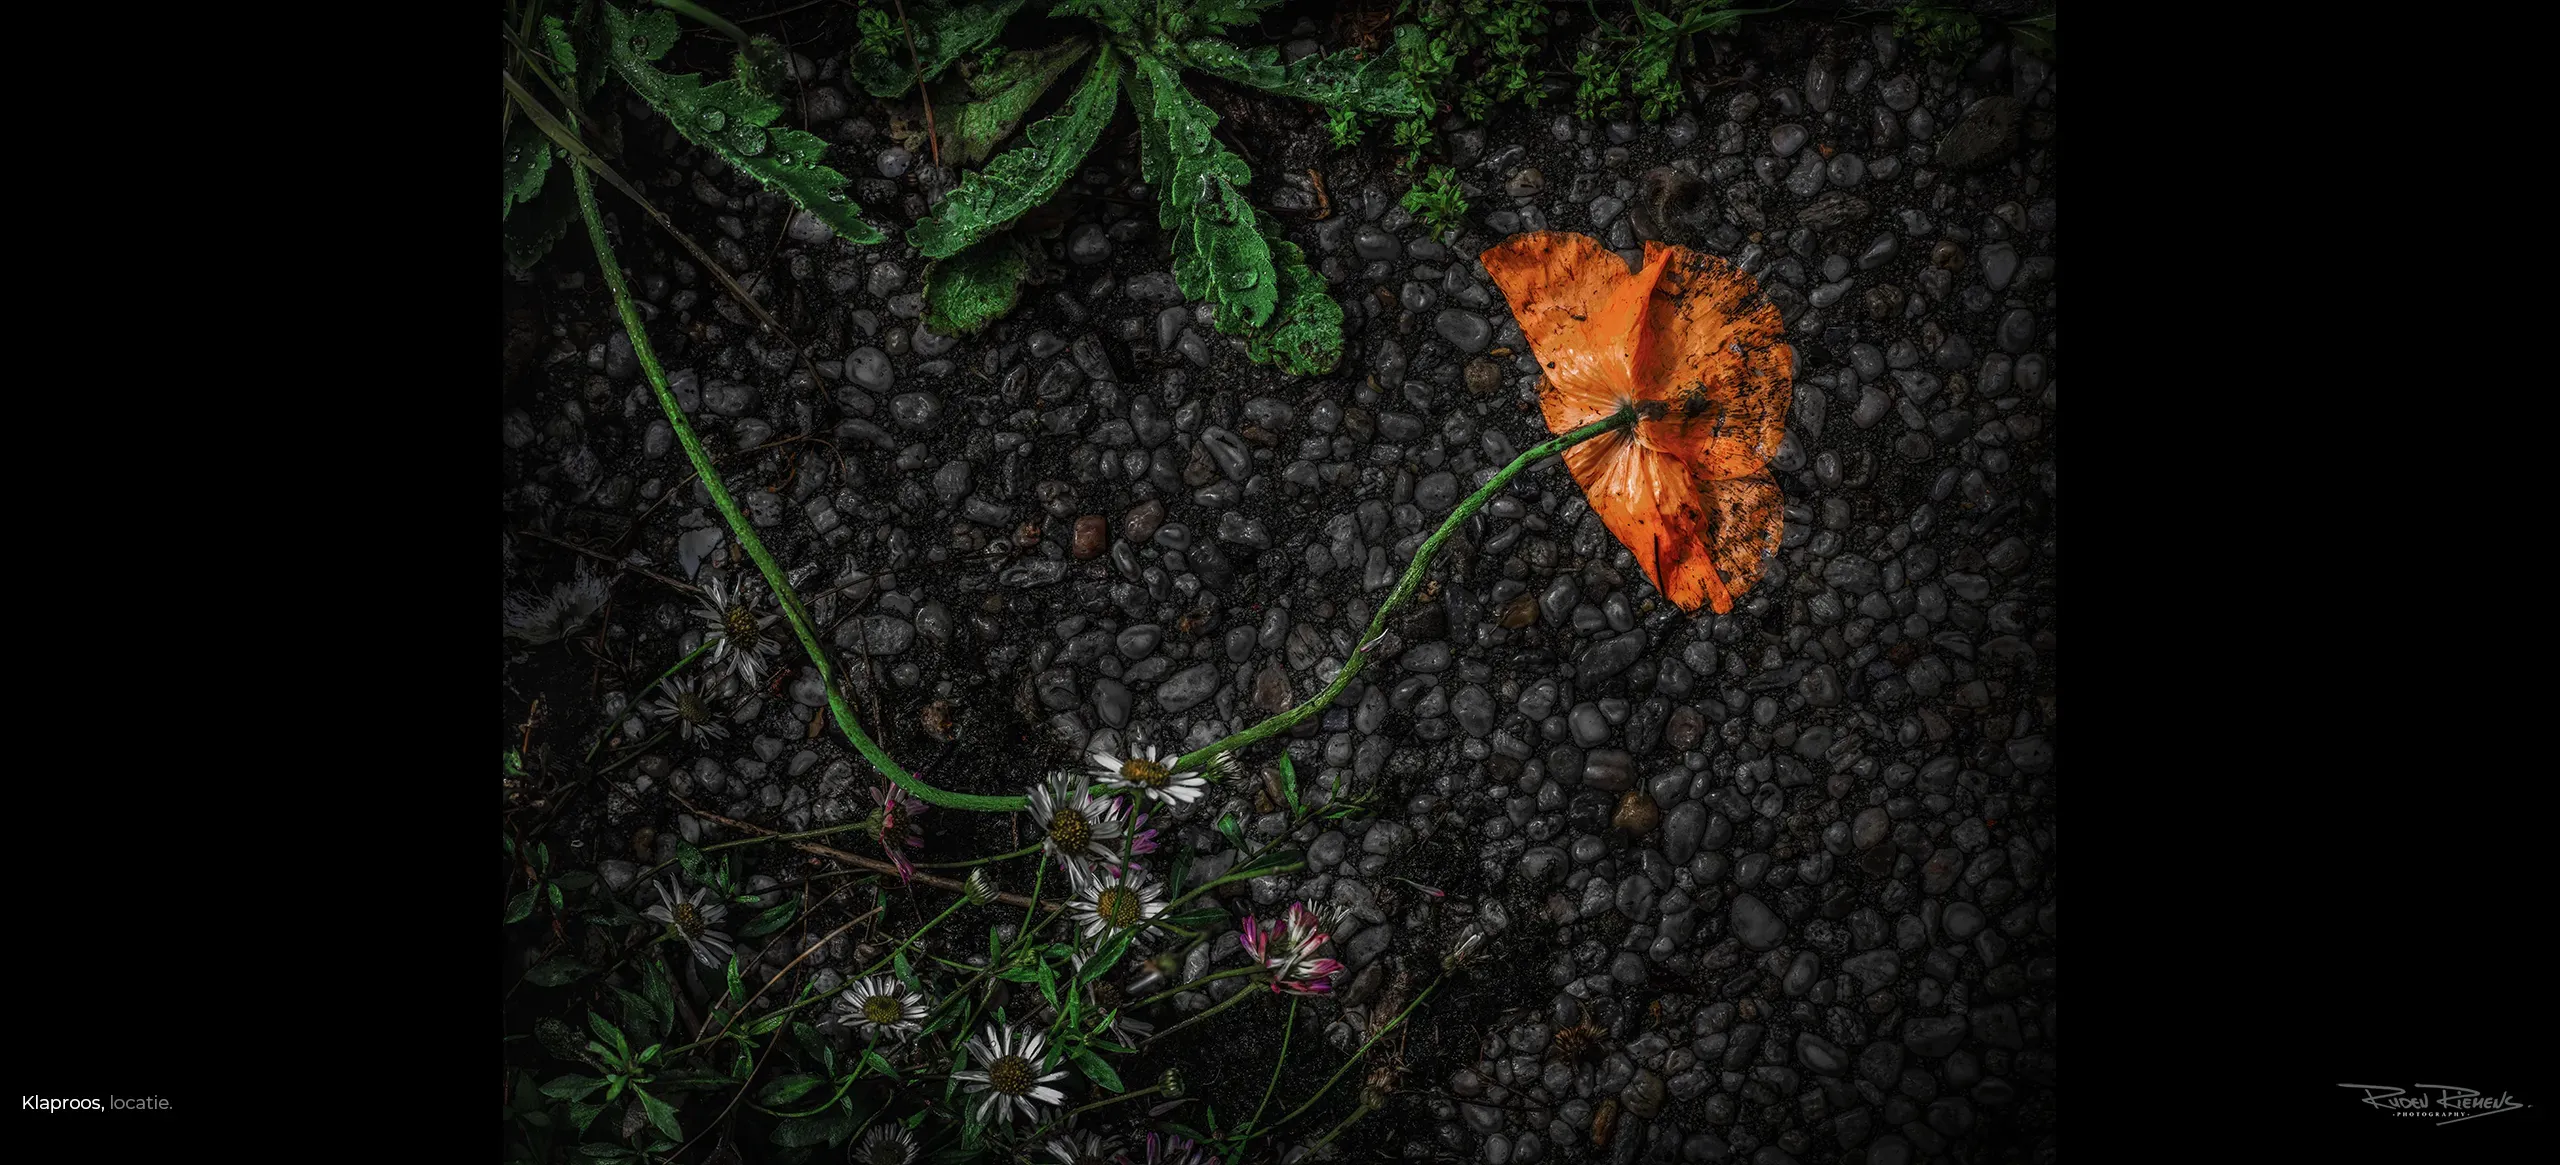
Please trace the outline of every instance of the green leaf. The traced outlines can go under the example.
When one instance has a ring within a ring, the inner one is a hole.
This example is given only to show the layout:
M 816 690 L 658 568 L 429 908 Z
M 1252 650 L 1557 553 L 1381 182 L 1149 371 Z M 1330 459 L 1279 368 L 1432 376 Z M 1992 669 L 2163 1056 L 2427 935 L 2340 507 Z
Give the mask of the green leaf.
M 952 146 L 944 152 L 960 167 L 974 167 L 983 163 L 1018 128 L 1031 108 L 1077 60 L 1093 46 L 1079 37 L 1045 49 L 1018 50 L 1007 53 L 997 67 L 978 75 L 970 84 L 977 99 L 961 107 L 951 125 Z
M 1072 1059 L 1082 1073 L 1099 1087 L 1114 1093 L 1125 1091 L 1125 1087 L 1113 1068 L 1109 1064 L 1090 1052 L 1079 1048 L 1071 1053 Z
M 649 1121 L 658 1131 L 670 1138 L 681 1140 L 684 1135 L 676 1119 L 673 1108 L 635 1085 L 634 1089 L 638 1094 Z
M 747 1035 L 764 1035 L 776 1030 L 789 1020 L 789 1013 L 778 1012 L 748 1024 L 745 1030 Z
M 663 960 L 653 957 L 648 962 L 644 980 L 644 993 L 655 1011 L 661 1027 L 672 1030 L 675 1018 L 672 982 Z
M 1350 51 L 1310 56 L 1283 66 L 1275 47 L 1244 49 L 1222 40 L 1203 38 L 1183 43 L 1178 50 L 1182 64 L 1223 79 L 1329 107 L 1348 109 L 1365 114 L 1397 118 L 1427 116 L 1433 111 L 1430 103 L 1418 94 L 1391 57 Z
M 1201 907 L 1165 917 L 1160 920 L 1167 924 L 1190 930 L 1198 930 L 1211 925 L 1221 924 L 1228 920 L 1226 911 L 1213 907 Z
M 1229 877 L 1250 876 L 1305 860 L 1303 851 L 1287 848 L 1276 848 L 1223 876 Z
M 1257 362 L 1274 365 L 1291 374 L 1314 376 L 1329 373 L 1338 365 L 1343 349 L 1343 312 L 1321 276 L 1309 267 L 1301 248 L 1281 236 L 1278 224 L 1267 215 L 1257 216 L 1268 239 L 1280 288 L 1278 302 L 1270 322 L 1247 333 L 1247 354 Z M 1286 769 L 1291 805 L 1296 808 L 1294 773 Z
M 1187 9 L 1185 13 L 1194 25 L 1216 30 L 1257 23 L 1263 19 L 1262 10 L 1275 6 L 1281 0 L 1199 0 Z
M 504 923 L 511 924 L 521 921 L 530 916 L 536 904 L 536 895 L 539 885 L 526 889 L 510 898 L 507 902 Z
M 930 261 L 922 274 L 926 327 L 939 334 L 953 336 L 973 334 L 1013 310 L 1029 271 L 1029 258 L 1009 233 L 980 241 L 952 257 Z M 921 231 L 931 220 L 914 228 Z
M 538 1042 L 553 1055 L 564 1060 L 584 1060 L 583 1049 L 574 1029 L 556 1018 L 545 1016 L 535 1020 L 534 1033 Z
M 505 219 L 503 225 L 503 253 L 509 264 L 519 271 L 528 271 L 547 254 L 580 218 L 572 182 L 547 182 L 529 205 L 520 208 Z
M 758 1094 L 758 1103 L 768 1106 L 777 1106 L 800 1098 L 825 1082 L 821 1076 L 803 1073 L 783 1077 L 770 1083 Z
M 594 969 L 581 962 L 567 958 L 555 958 L 538 964 L 526 973 L 526 980 L 538 986 L 553 987 L 564 985 L 592 973 Z
M 675 1069 L 655 1074 L 651 1085 L 661 1090 L 712 1089 L 735 1085 L 739 1082 L 734 1075 L 723 1072 L 699 1069 Z
M 1140 54 L 1129 74 L 1132 103 L 1140 114 L 1142 137 L 1141 162 L 1146 178 L 1159 189 L 1160 223 L 1170 233 L 1177 282 L 1187 297 L 1212 303 L 1220 330 L 1232 333 L 1267 323 L 1278 301 L 1278 282 L 1269 247 L 1255 221 L 1255 213 L 1242 192 L 1252 177 L 1249 167 L 1213 137 L 1217 116 L 1183 88 L 1173 67 L 1152 55 Z
M 801 904 L 801 899 L 792 899 L 763 911 L 738 932 L 741 938 L 753 938 L 774 932 L 788 925 Z
M 826 223 L 847 240 L 861 245 L 883 241 L 884 235 L 859 217 L 859 208 L 845 191 L 849 178 L 820 162 L 827 149 L 824 139 L 798 129 L 770 127 L 782 112 L 781 103 L 757 94 L 734 79 L 705 86 L 699 76 L 661 73 L 648 63 L 655 58 L 632 48 L 635 41 L 653 45 L 661 33 L 672 42 L 675 22 L 671 14 L 655 10 L 635 18 L 608 4 L 603 7 L 606 30 L 605 45 L 615 72 L 689 140 L 714 151 L 736 169 L 749 174 Z M 694 875 L 699 856 L 686 870 Z
M 892 962 L 897 979 L 911 990 L 922 991 L 921 983 L 907 958 L 903 947 L 893 951 Z
M 850 1134 L 855 1124 L 850 1114 L 838 1109 L 814 1116 L 785 1119 L 775 1126 L 771 1137 L 773 1144 L 786 1148 L 833 1144 Z
M 581 1101 L 571 1103 L 570 1108 L 571 1119 L 576 1128 L 583 1133 L 604 1109 L 606 1105 Z
M 997 156 L 984 170 L 968 175 L 932 214 L 907 232 L 907 240 L 929 258 L 949 258 L 1049 199 L 1075 172 L 1110 119 L 1115 106 L 1114 90 L 1121 73 L 1119 55 L 1106 47 L 1099 51 L 1080 85 L 1058 112 L 1032 125 L 1026 133 L 1029 145 Z
M 560 1077 L 542 1085 L 540 1090 L 543 1095 L 560 1100 L 580 1100 L 592 1094 L 606 1084 L 603 1079 L 577 1074 L 573 1074 Z
M 703 870 L 704 856 L 701 851 L 689 842 L 678 837 L 676 845 L 676 854 L 680 868 L 688 881 L 699 884 L 705 881 Z
M 594 54 L 586 50 L 594 47 L 596 26 L 582 10 L 573 21 L 565 23 L 559 17 L 546 15 L 542 19 L 545 43 L 553 58 L 554 79 L 565 88 L 572 88 L 581 102 L 592 99 L 602 86 L 608 70 L 594 63 Z M 659 48 L 656 55 L 662 55 L 672 44 L 671 38 L 667 45 Z
M 627 1056 L 630 1049 L 624 1033 L 598 1013 L 589 1010 L 588 1017 L 590 1027 L 599 1041 L 610 1044 Z
M 529 117 L 518 116 L 510 126 L 502 164 L 502 218 L 511 214 L 518 205 L 530 203 L 542 188 L 551 164 L 554 148 L 549 139 Z M 513 840 L 508 838 L 509 854 L 513 853 Z
M 555 913 L 565 910 L 565 903 L 564 892 L 561 885 L 557 882 L 545 883 L 551 904 Z
M 1279 762 L 1285 796 L 1293 814 L 1300 812 L 1302 805 L 1293 760 L 1290 754 L 1284 750 L 1280 755 Z
M 1222 814 L 1215 824 L 1216 830 L 1223 836 L 1241 853 L 1251 850 L 1238 817 L 1232 813 Z
M 864 1047 L 861 1058 L 862 1064 L 885 1078 L 894 1081 L 898 1078 L 893 1066 L 878 1052 L 874 1048 Z
M 1121 935 L 1102 947 L 1094 958 L 1090 959 L 1076 977 L 1076 985 L 1081 986 L 1089 984 L 1106 974 L 1123 958 L 1134 936 L 1134 931 Z
M 723 999 L 733 999 L 743 1002 L 746 997 L 737 957 L 734 950 L 726 968 L 726 993 Z
M 903 36 L 892 52 L 872 54 L 857 51 L 849 58 L 850 77 L 874 97 L 888 98 L 900 96 L 915 85 L 919 71 L 926 82 L 935 79 L 954 62 L 993 41 L 1024 0 L 996 0 L 956 5 L 929 0 L 904 6 L 908 29 L 913 41 L 912 60 Z

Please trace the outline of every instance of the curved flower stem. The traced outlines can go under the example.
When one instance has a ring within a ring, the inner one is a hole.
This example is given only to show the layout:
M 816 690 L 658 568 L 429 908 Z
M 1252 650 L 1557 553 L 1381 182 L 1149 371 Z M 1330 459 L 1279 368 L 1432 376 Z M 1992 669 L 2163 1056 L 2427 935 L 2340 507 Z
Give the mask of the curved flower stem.
M 1397 1027 L 1436 990 L 1442 980 L 1436 978 L 1388 1024 L 1373 1035 L 1331 1076 L 1315 1095 L 1273 1124 L 1274 1128 L 1285 1124 L 1306 1112 L 1322 1099 L 1349 1068 L 1360 1060 L 1371 1047 Z
M 964 896 L 955 900 L 938 915 L 920 928 L 903 938 L 898 945 L 863 972 L 861 978 L 876 974 L 882 967 L 891 964 L 900 953 L 967 903 L 968 899 Z
M 1277 1081 L 1285 1064 L 1291 1036 L 1294 1031 L 1294 1021 L 1302 996 L 1292 994 L 1290 1012 L 1284 1024 L 1284 1037 L 1266 1091 L 1252 1116 L 1243 1127 L 1250 1129 L 1257 1127 L 1260 1119 L 1276 1089 Z
M 1144 1043 L 1150 1045 L 1182 1029 L 1204 1021 L 1234 1005 L 1251 995 L 1261 994 L 1249 988 L 1236 990 L 1226 999 L 1189 1018 L 1153 1034 Z M 1263 969 L 1257 966 L 1243 969 L 1257 972 Z M 1225 974 L 1208 978 L 1224 978 Z
M 1187 991 L 1198 989 L 1209 983 L 1242 975 L 1261 973 L 1266 969 L 1257 963 L 1204 976 L 1146 998 L 1123 1008 L 1124 1012 L 1133 1012 Z
M 1334 680 L 1322 692 L 1298 706 L 1177 759 L 1173 767 L 1180 772 L 1198 769 L 1219 755 L 1234 752 L 1284 732 L 1326 709 L 1367 663 L 1370 651 L 1383 635 L 1390 614 L 1417 589 L 1433 555 L 1457 530 L 1523 470 L 1576 444 L 1635 423 L 1639 414 L 1629 405 L 1613 415 L 1538 444 L 1517 457 L 1461 502 L 1417 550 L 1394 589 L 1378 608 L 1361 640 Z
M 608 237 L 586 168 L 579 166 L 570 169 L 589 236 L 640 365 L 686 455 L 733 536 L 757 566 L 824 683 L 828 705 L 840 730 L 873 767 L 925 802 L 944 807 L 987 812 L 1011 812 L 1024 808 L 1026 797 L 961 794 L 939 790 L 911 775 L 864 732 L 844 697 L 834 667 L 817 638 L 812 621 L 781 567 L 766 548 L 726 487 L 669 386 Z
M 1048 1124 L 1052 1125 L 1063 1124 L 1078 1115 L 1109 1105 L 1158 1093 L 1164 1089 L 1160 1083 L 1143 1088 L 1117 1094 L 1089 1103 L 1068 1111 Z M 1046 1130 L 1046 1126 L 1040 1130 L 1035 1130 L 1033 1137 Z
M 1354 1123 L 1372 1111 L 1374 1107 L 1364 1102 L 1332 1129 L 1312 1144 L 1311 1149 L 1319 1149 L 1331 1142 Z

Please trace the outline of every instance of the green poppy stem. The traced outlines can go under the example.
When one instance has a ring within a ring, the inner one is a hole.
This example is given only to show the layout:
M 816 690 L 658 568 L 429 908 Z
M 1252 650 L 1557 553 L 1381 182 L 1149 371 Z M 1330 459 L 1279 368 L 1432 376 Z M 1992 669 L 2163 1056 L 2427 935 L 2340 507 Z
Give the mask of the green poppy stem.
M 1299 705 L 1198 750 L 1179 757 L 1173 764 L 1178 772 L 1198 769 L 1220 755 L 1243 749 L 1291 729 L 1327 708 L 1369 662 L 1371 649 L 1381 640 L 1391 613 L 1418 588 L 1432 557 L 1456 530 L 1484 506 L 1517 475 L 1534 464 L 1582 442 L 1636 423 L 1639 414 L 1629 405 L 1610 416 L 1541 443 L 1522 453 L 1464 500 L 1445 518 L 1437 530 L 1419 547 L 1390 595 L 1378 608 L 1357 646 L 1333 681 L 1318 695 Z
M 991 812 L 1012 812 L 1025 807 L 1026 797 L 951 793 L 928 785 L 905 770 L 862 730 L 843 694 L 834 667 L 817 638 L 812 621 L 781 567 L 767 550 L 725 485 L 671 390 L 608 237 L 586 168 L 569 167 L 590 239 L 642 370 L 696 473 L 738 543 L 757 566 L 821 678 L 834 721 L 858 751 L 878 771 L 925 802 L 942 807 Z

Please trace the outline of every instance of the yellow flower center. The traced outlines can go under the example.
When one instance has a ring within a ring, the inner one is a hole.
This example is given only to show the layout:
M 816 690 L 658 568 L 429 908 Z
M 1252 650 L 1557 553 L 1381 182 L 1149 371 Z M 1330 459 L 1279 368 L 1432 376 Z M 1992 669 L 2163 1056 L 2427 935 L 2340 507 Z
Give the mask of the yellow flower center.
M 709 711 L 696 693 L 689 691 L 679 692 L 677 699 L 677 713 L 680 718 L 691 723 L 699 724 L 707 722 L 710 718 Z
M 683 937 L 689 941 L 699 939 L 705 931 L 705 924 L 699 909 L 689 902 L 679 902 L 674 905 L 671 912 L 674 926 Z
M 1162 788 L 1172 775 L 1171 767 L 1165 763 L 1143 759 L 1124 760 L 1120 775 L 1128 782 L 1150 788 Z
M 1061 808 L 1052 816 L 1049 832 L 1049 840 L 1066 852 L 1080 851 L 1092 838 L 1091 826 L 1083 811 L 1071 808 Z
M 898 999 L 885 993 L 868 997 L 861 1006 L 861 1014 L 864 1020 L 874 1025 L 885 1026 L 897 1023 L 903 1019 L 904 1009 Z
M 1122 886 L 1112 886 L 1101 891 L 1096 900 L 1096 913 L 1108 925 L 1115 928 L 1125 928 L 1135 925 L 1140 919 L 1141 903 L 1139 895 L 1134 891 Z
M 728 607 L 725 617 L 725 623 L 727 634 L 742 645 L 752 644 L 759 638 L 760 628 L 754 614 L 742 604 Z
M 995 1091 L 1008 1096 L 1019 1096 L 1028 1093 L 1033 1083 L 1033 1066 L 1026 1058 L 1016 1055 L 1008 1055 L 998 1059 L 989 1066 L 987 1073 L 989 1086 Z

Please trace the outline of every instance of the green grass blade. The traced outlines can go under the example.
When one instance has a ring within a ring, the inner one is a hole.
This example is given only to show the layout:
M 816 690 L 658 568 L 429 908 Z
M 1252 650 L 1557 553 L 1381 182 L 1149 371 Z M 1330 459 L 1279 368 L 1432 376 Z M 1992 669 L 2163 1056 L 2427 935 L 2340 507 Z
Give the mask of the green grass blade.
M 1027 132 L 1029 145 L 997 156 L 985 170 L 971 174 L 949 194 L 935 213 L 907 231 L 907 240 L 929 258 L 950 258 L 1048 200 L 1075 172 L 1112 116 L 1121 65 L 1119 55 L 1105 47 L 1097 54 L 1083 81 L 1061 111 L 1034 124 Z
M 828 146 L 821 137 L 797 129 L 770 128 L 783 110 L 779 103 L 758 95 L 733 78 L 705 86 L 697 75 L 660 73 L 651 63 L 674 38 L 676 23 L 673 15 L 657 10 L 635 17 L 607 4 L 602 8 L 606 29 L 605 48 L 614 71 L 688 139 L 717 153 L 732 166 L 752 176 L 828 224 L 839 236 L 858 244 L 881 243 L 883 234 L 859 217 L 859 208 L 845 191 L 849 178 L 820 162 Z

